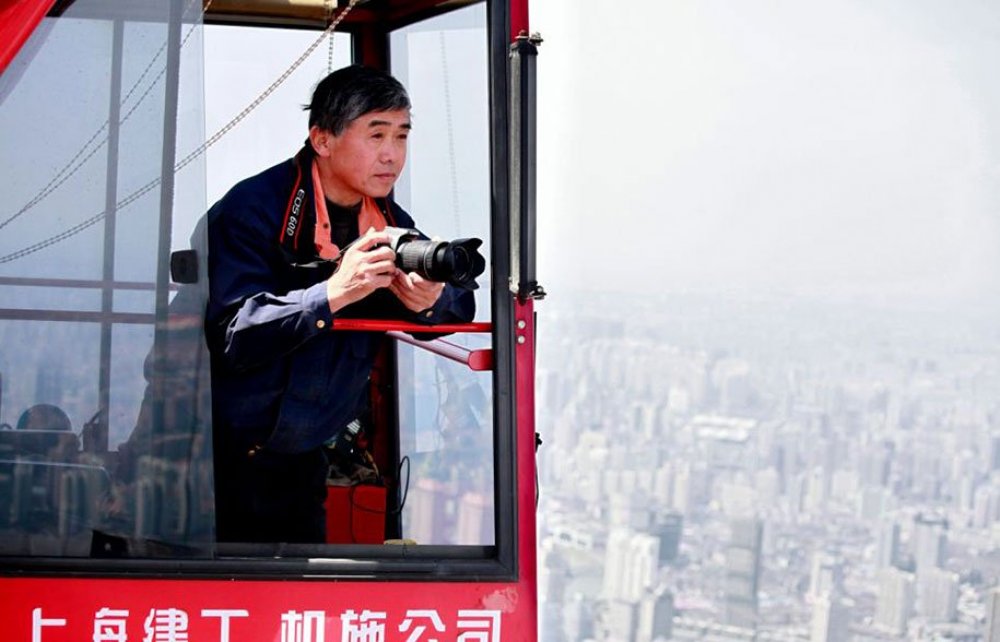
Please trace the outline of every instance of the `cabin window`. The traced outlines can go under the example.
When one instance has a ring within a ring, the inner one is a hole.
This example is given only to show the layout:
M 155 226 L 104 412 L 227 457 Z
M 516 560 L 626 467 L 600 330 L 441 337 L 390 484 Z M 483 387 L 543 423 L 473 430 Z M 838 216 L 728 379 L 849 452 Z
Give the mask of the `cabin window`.
M 169 4 L 136 6 L 83 0 L 71 4 L 58 18 L 45 18 L 0 78 L 1 192 L 0 219 L 0 435 L 0 554 L 24 556 L 197 556 L 206 554 L 213 537 L 212 474 L 208 407 L 209 391 L 201 333 L 202 285 L 175 286 L 166 270 L 170 249 L 202 245 L 195 223 L 204 209 L 204 157 L 196 155 L 173 171 L 204 139 L 201 75 L 203 41 L 198 11 L 169 27 Z M 176 58 L 166 45 L 172 36 L 184 41 Z
M 391 34 L 392 73 L 404 83 L 411 95 L 414 127 L 407 169 L 397 185 L 396 197 L 428 234 L 448 239 L 475 237 L 484 240 L 482 249 L 489 265 L 490 197 L 489 130 L 489 101 L 487 75 L 486 5 L 475 5 L 399 29 Z M 474 370 L 409 344 L 397 343 L 400 452 L 410 463 L 408 496 L 402 515 L 403 536 L 424 544 L 493 545 L 494 541 L 494 437 L 491 372 Z M 474 351 L 490 349 L 489 334 L 464 333 L 450 336 L 444 340 Z M 491 320 L 489 270 L 479 280 L 476 321 Z
M 260 95 L 320 34 L 312 29 L 203 24 L 196 10 L 170 32 L 167 3 L 156 11 L 104 2 L 77 0 L 58 17 L 46 18 L 0 79 L 0 158 L 6 170 L 0 178 L 0 390 L 0 556 L 208 560 L 232 555 L 272 557 L 274 550 L 216 544 L 210 373 L 202 319 L 207 296 L 204 211 L 237 182 L 294 155 L 308 132 L 305 105 L 315 85 L 329 70 L 351 64 L 352 35 L 337 34 L 331 51 L 326 43 L 260 105 L 206 151 L 203 145 Z M 476 367 L 450 360 L 417 345 L 387 339 L 378 380 L 390 394 L 381 400 L 392 437 L 378 441 L 391 483 L 385 502 L 374 510 L 385 523 L 384 535 L 431 547 L 438 558 L 488 559 L 496 542 L 494 380 L 488 361 L 493 338 L 484 323 L 482 332 L 452 334 L 444 340 L 475 355 Z M 412 94 L 414 126 L 407 169 L 394 195 L 426 234 L 447 240 L 478 237 L 489 265 L 491 217 L 490 126 L 485 2 L 414 23 L 388 34 L 390 68 Z M 194 283 L 176 283 L 167 268 L 172 250 L 198 251 Z M 350 558 L 355 554 L 321 546 L 282 549 L 287 559 Z M 492 320 L 489 270 L 478 279 L 476 322 Z M 358 556 L 378 559 L 388 549 L 354 546 Z M 178 55 L 165 44 L 182 42 Z

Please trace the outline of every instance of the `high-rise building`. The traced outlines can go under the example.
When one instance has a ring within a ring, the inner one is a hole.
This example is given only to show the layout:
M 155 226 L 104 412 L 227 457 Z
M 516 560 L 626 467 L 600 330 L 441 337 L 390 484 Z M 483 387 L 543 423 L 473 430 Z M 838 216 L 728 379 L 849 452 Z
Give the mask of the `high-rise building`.
M 608 502 L 610 517 L 610 523 L 629 528 L 638 531 L 643 532 L 649 529 L 653 516 L 652 505 L 647 496 L 630 491 L 630 492 L 619 491 L 609 494 Z
M 539 617 L 539 626 L 542 633 L 542 638 L 548 642 L 561 642 L 565 640 L 563 619 L 565 596 L 565 590 L 571 576 L 569 564 L 559 548 L 554 546 L 551 539 L 545 541 L 539 553 L 538 568 L 538 585 L 540 610 Z
M 912 611 L 914 599 L 914 575 L 893 568 L 884 568 L 878 574 L 878 590 L 874 622 L 876 627 L 892 635 L 902 635 L 906 633 L 908 621 Z
M 986 628 L 983 642 L 1000 642 L 1000 588 L 995 588 L 988 594 L 986 607 Z
M 637 604 L 631 601 L 617 600 L 613 599 L 607 601 L 596 617 L 595 632 L 596 639 L 605 642 L 631 642 L 635 639 Z
M 973 518 L 973 525 L 980 528 L 989 528 L 1000 516 L 1000 493 L 995 485 L 990 484 L 981 486 L 974 491 L 972 504 Z
M 810 634 L 810 642 L 846 642 L 849 638 L 849 627 L 850 613 L 846 606 L 839 598 L 826 594 L 813 598 L 813 613 Z
M 992 471 L 1000 470 L 1000 434 L 995 433 L 988 436 L 985 451 L 987 470 Z
M 662 565 L 676 559 L 679 552 L 679 547 L 683 532 L 683 516 L 675 512 L 669 512 L 658 516 L 654 525 L 652 534 L 660 540 L 659 551 L 659 560 Z
M 674 467 L 669 463 L 665 463 L 656 468 L 653 478 L 653 484 L 652 495 L 659 505 L 671 505 L 673 500 L 674 476 Z
M 593 616 L 594 604 L 581 593 L 575 593 L 567 597 L 562 612 L 562 638 L 568 642 L 573 642 L 590 638 L 593 634 Z
M 809 595 L 815 598 L 825 595 L 835 595 L 841 592 L 843 577 L 843 570 L 842 565 L 836 557 L 824 552 L 814 553 L 810 579 Z
M 919 614 L 932 622 L 953 622 L 956 616 L 959 587 L 959 578 L 957 574 L 943 569 L 934 568 L 919 572 L 917 580 L 917 609 Z
M 882 487 L 886 485 L 889 479 L 893 452 L 890 445 L 883 443 L 872 446 L 862 452 L 859 458 L 859 474 L 860 480 L 863 485 L 874 487 Z
M 891 492 L 887 489 L 879 487 L 864 487 L 859 494 L 857 508 L 859 517 L 865 521 L 876 522 L 884 518 L 885 515 L 891 511 L 894 505 L 894 500 Z
M 802 507 L 806 513 L 821 514 L 825 511 L 826 503 L 829 495 L 830 477 L 829 471 L 820 467 L 815 467 L 808 472 L 805 482 L 805 492 Z
M 946 557 L 946 534 L 948 526 L 947 520 L 941 517 L 918 514 L 914 519 L 913 541 L 912 552 L 918 573 L 934 568 L 939 568 L 944 564 Z
M 673 495 L 671 504 L 672 508 L 683 514 L 691 513 L 693 508 L 701 498 L 700 487 L 701 471 L 690 464 L 685 462 L 678 466 L 674 472 Z
M 659 539 L 651 535 L 634 533 L 625 529 L 616 529 L 611 532 L 606 547 L 603 587 L 603 597 L 609 600 L 619 600 L 634 603 L 639 601 L 647 588 L 654 583 L 659 567 Z
M 674 611 L 673 594 L 664 586 L 658 586 L 657 588 L 646 592 L 637 606 L 634 642 L 652 642 L 658 639 L 669 639 L 672 634 L 672 623 Z
M 731 527 L 731 538 L 726 553 L 725 618 L 727 624 L 747 628 L 754 628 L 756 624 L 763 530 L 763 524 L 758 518 L 733 520 Z
M 887 521 L 881 523 L 878 528 L 877 535 L 875 564 L 878 569 L 895 566 L 898 564 L 900 557 L 900 528 L 899 524 L 893 521 Z

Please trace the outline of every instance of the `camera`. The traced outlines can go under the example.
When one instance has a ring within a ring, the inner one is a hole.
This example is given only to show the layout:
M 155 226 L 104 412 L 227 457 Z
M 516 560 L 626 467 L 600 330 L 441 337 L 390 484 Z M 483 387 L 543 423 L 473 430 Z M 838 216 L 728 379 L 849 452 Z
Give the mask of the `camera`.
M 393 227 L 386 227 L 384 231 L 388 233 L 390 238 L 389 246 L 396 254 L 395 266 L 406 272 L 415 272 L 425 279 L 436 282 L 445 282 L 462 289 L 473 290 L 479 288 L 474 279 L 485 271 L 485 260 L 478 250 L 483 240 L 476 238 L 459 239 L 449 242 L 423 239 L 418 231 L 413 229 Z

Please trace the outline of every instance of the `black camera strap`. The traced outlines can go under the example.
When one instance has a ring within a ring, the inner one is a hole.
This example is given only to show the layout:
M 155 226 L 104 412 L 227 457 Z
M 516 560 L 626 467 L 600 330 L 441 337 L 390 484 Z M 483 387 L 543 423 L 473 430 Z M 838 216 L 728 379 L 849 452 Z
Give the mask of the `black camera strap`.
M 280 230 L 279 242 L 284 254 L 294 267 L 313 268 L 327 266 L 338 261 L 347 247 L 340 248 L 340 255 L 330 259 L 319 258 L 314 241 L 317 221 L 315 196 L 316 190 L 313 180 L 312 166 L 315 159 L 315 153 L 310 143 L 306 143 L 293 159 L 295 177 L 289 193 L 285 212 Z M 395 227 L 396 223 L 387 198 L 373 199 L 386 225 Z
M 312 183 L 311 166 L 314 157 L 314 153 L 310 145 L 306 144 L 296 155 L 293 160 L 296 176 L 290 192 L 281 228 L 279 241 L 282 248 L 297 256 L 301 253 L 299 241 L 303 233 L 303 228 L 310 227 L 305 236 L 308 241 L 307 249 L 312 250 L 312 240 L 315 229 L 315 216 L 314 189 Z M 307 216 L 307 212 L 313 215 Z

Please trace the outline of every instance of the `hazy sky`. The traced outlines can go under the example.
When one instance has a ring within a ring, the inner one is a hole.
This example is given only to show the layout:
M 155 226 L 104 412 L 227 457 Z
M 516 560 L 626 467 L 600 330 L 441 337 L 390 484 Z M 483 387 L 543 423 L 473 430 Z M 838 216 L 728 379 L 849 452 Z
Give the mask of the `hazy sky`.
M 647 0 L 612 5 L 591 0 L 532 0 L 532 27 L 545 37 L 539 58 L 539 171 L 540 279 L 558 288 L 735 289 L 871 295 L 990 296 L 1000 282 L 1000 92 L 1000 4 L 993 2 L 690 2 Z
M 539 59 L 539 277 L 554 292 L 595 288 L 667 291 L 693 289 L 894 295 L 993 299 L 1000 284 L 1000 83 L 1000 4 L 992 0 L 911 0 L 814 2 L 634 0 L 614 5 L 593 0 L 532 0 L 532 26 L 546 38 Z M 294 153 L 303 136 L 305 115 L 298 109 L 327 65 L 325 44 L 287 83 L 209 153 L 207 195 L 211 203 L 233 182 Z M 205 38 L 206 135 L 212 134 L 248 103 L 314 39 L 315 32 L 267 31 L 267 56 L 250 64 L 241 46 L 259 46 L 264 35 L 210 27 Z M 413 145 L 426 145 L 421 136 L 439 137 L 425 98 Z M 336 51 L 335 65 L 347 62 L 346 40 Z M 463 216 L 486 216 L 475 208 Z M 473 64 L 456 58 L 447 65 Z M 461 177 L 461 186 L 480 184 Z

